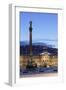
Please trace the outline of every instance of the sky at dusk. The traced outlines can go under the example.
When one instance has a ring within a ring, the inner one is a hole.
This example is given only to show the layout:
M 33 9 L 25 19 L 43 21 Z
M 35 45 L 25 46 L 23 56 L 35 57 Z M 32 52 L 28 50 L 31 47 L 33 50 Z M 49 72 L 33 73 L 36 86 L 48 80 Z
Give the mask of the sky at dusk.
M 43 42 L 49 44 L 55 45 L 55 47 L 57 47 L 58 33 L 58 15 L 54 13 L 42 13 L 28 12 L 20 12 L 20 41 L 29 41 L 29 22 L 32 21 L 32 29 L 33 27 L 32 34 L 32 40 L 35 42 L 40 42 L 38 41 Z

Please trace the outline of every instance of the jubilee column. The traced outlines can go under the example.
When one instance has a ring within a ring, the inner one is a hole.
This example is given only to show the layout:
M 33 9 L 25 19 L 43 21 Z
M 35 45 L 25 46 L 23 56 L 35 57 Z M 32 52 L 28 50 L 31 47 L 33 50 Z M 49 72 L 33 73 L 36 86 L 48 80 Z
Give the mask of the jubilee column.
M 30 51 L 30 60 L 32 63 L 32 21 L 30 21 L 29 32 L 29 39 Z
M 28 70 L 32 70 L 33 66 L 32 57 L 32 21 L 30 21 L 29 24 L 30 24 L 29 29 L 29 57 L 27 65 L 26 69 L 27 68 Z
M 32 60 L 33 56 L 32 45 L 32 21 L 30 21 L 29 24 L 30 24 L 29 29 L 29 59 L 27 65 L 27 67 L 26 68 L 31 71 L 35 70 L 35 69 L 37 66 L 33 60 L 33 58 Z

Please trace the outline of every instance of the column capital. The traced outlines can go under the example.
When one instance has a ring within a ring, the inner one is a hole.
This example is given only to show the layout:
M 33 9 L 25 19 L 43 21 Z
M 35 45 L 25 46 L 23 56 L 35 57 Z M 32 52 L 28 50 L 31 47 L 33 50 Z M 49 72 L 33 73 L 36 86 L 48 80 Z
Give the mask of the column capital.
M 29 30 L 32 31 L 32 21 L 31 22 L 30 20 L 29 25 L 30 23 Z

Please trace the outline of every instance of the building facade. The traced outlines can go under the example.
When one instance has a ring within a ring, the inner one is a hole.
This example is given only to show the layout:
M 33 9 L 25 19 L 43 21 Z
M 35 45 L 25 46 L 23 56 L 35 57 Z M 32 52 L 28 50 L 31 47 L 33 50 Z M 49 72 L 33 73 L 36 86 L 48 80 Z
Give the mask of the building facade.
M 50 53 L 46 52 L 43 53 L 40 53 L 42 54 L 35 56 L 37 55 L 34 56 L 33 54 L 32 59 L 33 63 L 31 64 L 35 65 L 36 63 L 37 67 L 47 67 L 58 66 L 58 56 L 56 55 L 51 55 Z M 26 55 L 23 56 L 22 54 L 20 57 L 20 67 L 22 68 L 26 68 L 26 67 L 28 63 L 28 59 L 29 61 L 30 57 Z

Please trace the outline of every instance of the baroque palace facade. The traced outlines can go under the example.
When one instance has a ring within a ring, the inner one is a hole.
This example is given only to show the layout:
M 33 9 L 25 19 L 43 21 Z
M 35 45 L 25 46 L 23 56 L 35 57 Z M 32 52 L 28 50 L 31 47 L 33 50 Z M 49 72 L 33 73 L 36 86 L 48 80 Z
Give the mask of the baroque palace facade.
M 47 67 L 58 66 L 58 56 L 56 54 L 52 54 L 47 52 L 43 52 L 45 53 L 41 53 L 40 55 L 33 55 L 32 57 L 33 65 L 35 65 L 36 63 L 37 67 Z M 26 68 L 26 67 L 28 63 L 29 58 L 30 59 L 29 55 L 21 55 L 20 58 L 20 67 L 22 68 Z

